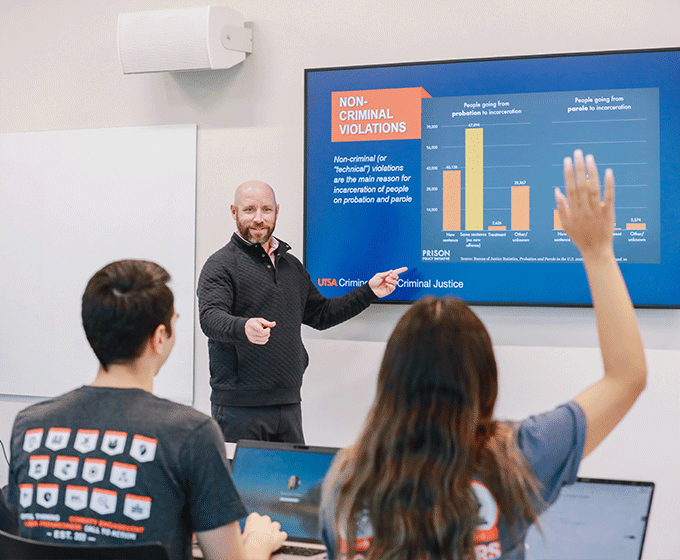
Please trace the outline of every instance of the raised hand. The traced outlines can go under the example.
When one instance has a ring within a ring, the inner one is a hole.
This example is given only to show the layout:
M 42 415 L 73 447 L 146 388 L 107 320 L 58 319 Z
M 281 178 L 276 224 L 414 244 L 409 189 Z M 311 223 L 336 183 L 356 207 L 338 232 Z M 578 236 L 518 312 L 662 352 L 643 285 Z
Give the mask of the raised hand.
M 575 150 L 573 160 L 568 157 L 564 159 L 564 176 L 566 191 L 566 197 L 559 189 L 555 189 L 555 197 L 562 226 L 584 257 L 597 256 L 604 252 L 613 253 L 614 201 L 614 177 L 611 169 L 605 170 L 605 186 L 604 199 L 601 199 L 598 170 L 592 155 L 583 156 L 582 150 Z

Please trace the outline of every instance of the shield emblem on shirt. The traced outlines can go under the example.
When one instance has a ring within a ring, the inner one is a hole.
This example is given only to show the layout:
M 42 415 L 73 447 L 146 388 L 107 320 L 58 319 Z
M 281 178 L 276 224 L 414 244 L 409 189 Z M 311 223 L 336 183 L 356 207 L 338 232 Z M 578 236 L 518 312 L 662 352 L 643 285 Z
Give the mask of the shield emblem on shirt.
M 150 497 L 140 496 L 136 496 L 128 493 L 125 498 L 123 514 L 130 518 L 137 521 L 149 518 L 150 516 L 151 503 L 152 501 Z
M 96 447 L 99 431 L 97 430 L 86 430 L 82 429 L 77 432 L 73 448 L 83 454 L 89 453 L 94 450 Z
M 87 507 L 88 501 L 88 487 L 69 485 L 66 488 L 64 502 L 67 507 L 73 510 L 78 511 Z
M 90 509 L 102 515 L 114 513 L 116 508 L 117 496 L 116 492 L 98 488 L 94 488 L 91 494 L 90 505 Z
M 86 481 L 92 484 L 100 481 L 104 479 L 104 477 L 106 466 L 106 461 L 102 459 L 85 459 L 82 475 L 82 478 Z
M 24 508 L 28 508 L 32 504 L 34 488 L 32 484 L 21 484 L 19 487 L 20 491 L 19 504 Z
M 29 453 L 33 452 L 40 447 L 44 431 L 45 430 L 41 429 L 37 429 L 27 430 L 25 434 L 23 446 L 23 450 Z
M 137 434 L 133 436 L 131 447 L 129 453 L 131 457 L 132 457 L 141 463 L 154 461 L 157 445 L 157 440 L 145 437 Z
M 76 477 L 79 461 L 80 460 L 76 457 L 57 456 L 54 468 L 54 476 L 64 481 L 72 479 Z
M 36 503 L 45 508 L 49 508 L 53 507 L 57 504 L 59 492 L 59 486 L 56 484 L 46 484 L 42 483 L 37 485 L 36 498 Z
M 70 436 L 71 430 L 67 428 L 50 428 L 47 435 L 45 445 L 47 448 L 54 451 L 58 451 L 65 448 L 68 444 Z
M 123 432 L 110 431 L 106 431 L 102 439 L 101 450 L 111 456 L 123 453 L 127 437 L 127 433 Z
M 28 473 L 29 477 L 36 479 L 41 479 L 47 475 L 48 473 L 50 459 L 49 456 L 38 455 L 34 455 L 29 458 L 29 469 Z
M 130 488 L 134 486 L 136 482 L 137 468 L 135 465 L 126 464 L 124 463 L 114 462 L 112 466 L 110 477 L 110 482 L 120 488 Z

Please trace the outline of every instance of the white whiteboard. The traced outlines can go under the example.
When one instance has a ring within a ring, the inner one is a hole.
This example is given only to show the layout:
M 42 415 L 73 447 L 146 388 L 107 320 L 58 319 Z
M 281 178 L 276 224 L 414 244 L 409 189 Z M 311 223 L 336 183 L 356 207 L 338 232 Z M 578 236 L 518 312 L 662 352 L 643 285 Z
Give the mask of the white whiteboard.
M 154 394 L 188 404 L 193 403 L 193 382 L 196 173 L 196 125 L 163 126 L 0 134 L 0 394 L 50 397 L 93 381 L 99 364 L 84 336 L 80 315 L 81 299 L 86 283 L 95 271 L 111 261 L 127 258 L 153 260 L 169 270 L 178 318 L 176 325 L 177 337 L 173 352 L 154 382 Z

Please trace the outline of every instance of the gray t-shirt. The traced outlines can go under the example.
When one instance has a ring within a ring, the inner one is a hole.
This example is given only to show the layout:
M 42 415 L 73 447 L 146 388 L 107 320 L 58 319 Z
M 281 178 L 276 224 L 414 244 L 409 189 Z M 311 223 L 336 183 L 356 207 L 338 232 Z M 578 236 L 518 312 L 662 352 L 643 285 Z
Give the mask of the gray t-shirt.
M 85 386 L 58 397 L 31 406 L 19 413 L 13 426 L 8 500 L 18 507 L 20 535 L 42 541 L 90 545 L 121 545 L 157 541 L 166 544 L 172 560 L 185 560 L 191 557 L 191 533 L 214 529 L 244 517 L 246 512 L 231 480 L 221 430 L 211 418 L 189 407 L 160 398 L 140 389 L 117 389 Z
M 551 411 L 530 417 L 513 426 L 518 446 L 528 462 L 535 476 L 542 486 L 542 497 L 546 507 L 556 500 L 563 485 L 573 483 L 576 478 L 585 443 L 586 419 L 583 411 L 579 405 L 572 401 Z M 476 477 L 471 484 L 480 504 L 480 520 L 474 538 L 476 560 L 500 559 L 505 560 L 525 560 L 524 538 L 529 526 L 528 521 L 521 519 L 512 527 L 500 512 L 497 503 L 482 479 Z M 332 528 L 338 488 L 336 481 L 328 478 L 324 482 L 320 522 L 323 538 L 329 552 L 329 559 L 334 560 L 337 534 Z M 365 515 L 359 522 L 356 548 L 359 553 L 368 549 L 373 534 L 369 519 Z M 537 514 L 543 512 L 539 507 Z

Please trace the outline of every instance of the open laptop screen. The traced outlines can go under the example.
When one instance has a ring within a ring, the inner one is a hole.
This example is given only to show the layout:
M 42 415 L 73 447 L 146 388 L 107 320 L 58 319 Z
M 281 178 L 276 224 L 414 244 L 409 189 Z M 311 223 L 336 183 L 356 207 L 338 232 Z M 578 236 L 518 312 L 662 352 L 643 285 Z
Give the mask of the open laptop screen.
M 538 519 L 545 538 L 534 527 L 530 528 L 526 541 L 526 560 L 640 560 L 655 483 L 647 482 L 578 478 L 575 484 L 564 486 L 557 501 Z
M 254 511 L 280 522 L 283 530 L 287 532 L 290 540 L 305 542 L 318 542 L 320 538 L 318 515 L 321 497 L 321 487 L 323 479 L 338 449 L 326 447 L 316 447 L 294 444 L 260 442 L 241 440 L 237 444 L 232 467 L 232 478 L 246 508 L 250 512 Z

